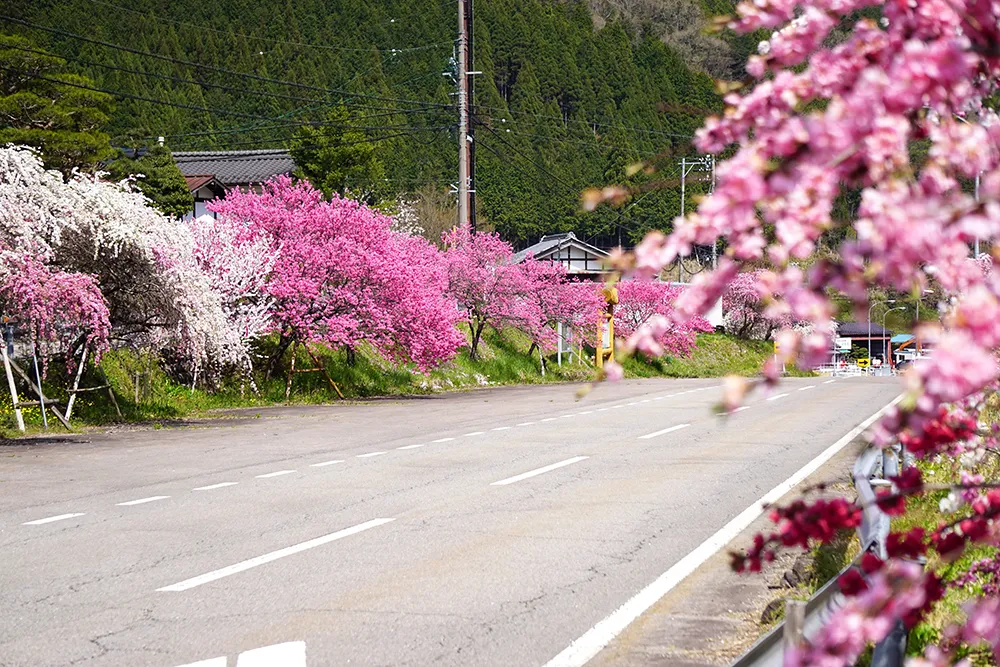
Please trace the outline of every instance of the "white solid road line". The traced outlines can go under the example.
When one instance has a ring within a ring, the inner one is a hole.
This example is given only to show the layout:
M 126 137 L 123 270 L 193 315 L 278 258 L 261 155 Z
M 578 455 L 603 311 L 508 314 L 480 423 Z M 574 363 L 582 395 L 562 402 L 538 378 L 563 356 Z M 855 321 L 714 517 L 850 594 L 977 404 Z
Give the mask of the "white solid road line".
M 181 592 L 246 570 L 338 540 L 393 521 L 393 518 L 378 518 L 317 538 L 275 551 L 263 555 L 168 586 L 156 590 L 159 592 Z
M 542 667 L 582 667 L 594 657 L 635 620 L 657 602 L 698 567 L 734 539 L 763 513 L 765 507 L 777 501 L 850 443 L 889 409 L 901 400 L 899 396 L 853 429 L 796 472 L 738 515 L 615 611 L 597 624 Z
M 498 427 L 491 429 L 494 431 L 502 431 L 509 430 L 513 427 L 505 426 L 501 426 L 503 427 Z
M 732 413 L 736 413 L 744 411 L 750 409 L 751 406 L 741 406 L 732 411 Z
M 125 502 L 117 503 L 116 506 L 133 506 L 166 499 L 170 498 L 170 496 L 152 496 L 154 497 L 149 497 Z
M 205 491 L 217 489 L 232 486 L 238 484 L 235 482 L 224 482 L 215 484 L 201 487 L 197 487 L 192 490 L 196 491 Z
M 765 400 L 769 401 L 773 401 L 781 398 L 786 397 L 790 394 L 784 393 L 780 394 L 777 394 L 769 397 Z
M 831 380 L 833 379 L 826 381 L 822 384 L 830 384 L 835 382 L 835 380 Z
M 329 461 L 321 462 L 313 464 L 310 464 L 310 467 L 325 467 L 341 463 L 344 463 L 344 460 L 331 460 Z
M 809 390 L 813 388 L 817 387 L 817 385 L 808 385 L 798 389 L 798 391 L 802 391 Z
M 432 445 L 433 444 L 443 443 L 453 441 L 456 439 L 453 437 L 444 437 L 446 438 L 442 438 L 432 441 Z
M 585 460 L 589 458 L 588 456 L 578 456 L 557 463 L 546 466 L 502 480 L 492 483 L 493 486 L 499 486 L 508 485 L 520 481 Z
M 375 451 L 377 452 L 372 452 L 364 454 L 358 455 L 357 454 L 356 458 L 369 458 L 383 455 L 388 453 L 385 451 Z
M 274 472 L 258 475 L 255 478 L 262 479 L 270 478 L 291 474 L 297 471 L 293 470 L 282 470 Z
M 516 426 L 520 427 L 524 427 L 536 424 L 537 423 L 533 421 L 529 421 L 527 422 L 523 422 L 516 425 Z
M 424 444 L 414 444 L 412 445 L 404 446 L 396 448 L 398 450 L 410 450 L 418 448 L 421 448 L 425 446 Z
M 689 427 L 691 424 L 686 423 L 684 424 L 676 425 L 671 427 L 654 432 L 646 435 L 641 436 L 637 439 L 649 439 L 653 438 Z
M 77 517 L 84 516 L 84 513 L 67 513 L 69 514 L 64 514 L 27 522 L 26 522 L 21 525 L 40 525 Z
M 472 437 L 482 435 L 486 432 L 482 431 L 475 431 L 477 432 L 472 432 L 464 434 L 466 438 L 467 437 Z
M 546 418 L 541 420 L 543 423 L 555 421 L 559 418 L 557 417 L 549 417 L 551 418 Z

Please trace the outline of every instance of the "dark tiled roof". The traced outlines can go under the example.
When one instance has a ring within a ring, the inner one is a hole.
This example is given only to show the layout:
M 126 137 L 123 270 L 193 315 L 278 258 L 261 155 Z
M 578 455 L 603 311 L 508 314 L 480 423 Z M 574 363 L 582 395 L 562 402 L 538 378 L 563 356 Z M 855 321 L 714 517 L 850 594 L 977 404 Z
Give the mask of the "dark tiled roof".
M 609 254 L 603 250 L 578 239 L 573 232 L 563 233 L 543 236 L 539 242 L 515 254 L 514 263 L 523 262 L 529 254 L 538 259 L 542 259 L 562 248 L 568 246 L 576 246 L 599 257 L 605 257 Z
M 242 185 L 262 183 L 277 175 L 290 174 L 295 167 L 294 162 L 288 152 L 282 149 L 263 149 L 261 150 L 226 151 L 175 152 L 173 156 L 182 174 L 186 176 L 194 176 L 211 175 L 228 187 Z
M 846 322 L 840 324 L 838 328 L 838 335 L 841 337 L 867 337 L 869 334 L 869 322 Z M 891 337 L 893 332 L 884 328 L 879 324 L 872 322 L 870 330 L 872 337 Z

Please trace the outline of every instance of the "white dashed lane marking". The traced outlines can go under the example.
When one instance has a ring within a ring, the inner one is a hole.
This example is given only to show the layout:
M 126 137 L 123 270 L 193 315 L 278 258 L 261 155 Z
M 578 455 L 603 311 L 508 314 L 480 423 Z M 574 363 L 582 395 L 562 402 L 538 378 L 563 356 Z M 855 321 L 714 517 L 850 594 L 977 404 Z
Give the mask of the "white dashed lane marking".
M 492 483 L 493 486 L 502 486 L 507 485 L 567 466 L 590 458 L 586 456 L 578 456 L 524 473 Z
M 197 491 L 204 491 L 213 490 L 226 487 L 233 486 L 237 484 L 236 482 L 223 482 L 215 484 L 201 487 L 197 487 L 192 490 Z
M 276 477 L 294 473 L 296 470 L 283 470 L 259 475 L 256 476 L 257 479 L 263 479 Z
M 639 439 L 650 439 L 673 432 L 686 428 L 691 425 L 686 423 L 677 425 L 667 428 L 645 435 L 639 437 Z
M 21 525 L 41 525 L 77 517 L 84 516 L 84 513 L 67 513 L 69 514 L 64 514 L 27 522 L 26 522 Z
M 149 497 L 125 502 L 117 503 L 116 506 L 131 506 L 149 503 L 170 498 L 170 496 L 152 496 L 154 497 Z

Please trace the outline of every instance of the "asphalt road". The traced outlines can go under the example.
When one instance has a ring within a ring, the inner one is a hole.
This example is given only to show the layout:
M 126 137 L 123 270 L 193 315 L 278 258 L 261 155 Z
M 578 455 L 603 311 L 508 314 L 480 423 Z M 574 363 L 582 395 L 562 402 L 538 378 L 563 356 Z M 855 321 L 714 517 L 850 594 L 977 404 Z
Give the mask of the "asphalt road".
M 556 386 L 496 390 L 362 405 L 279 411 L 218 426 L 112 434 L 0 448 L 0 666 L 115 665 L 169 667 L 204 661 L 204 667 L 296 667 L 305 651 L 309 665 L 573 665 L 552 659 L 702 545 L 712 535 L 890 401 L 898 392 L 897 381 L 879 378 L 789 380 L 772 396 L 756 396 L 741 413 L 722 420 L 710 411 L 720 395 L 716 380 L 632 380 L 601 388 L 577 402 L 572 387 Z

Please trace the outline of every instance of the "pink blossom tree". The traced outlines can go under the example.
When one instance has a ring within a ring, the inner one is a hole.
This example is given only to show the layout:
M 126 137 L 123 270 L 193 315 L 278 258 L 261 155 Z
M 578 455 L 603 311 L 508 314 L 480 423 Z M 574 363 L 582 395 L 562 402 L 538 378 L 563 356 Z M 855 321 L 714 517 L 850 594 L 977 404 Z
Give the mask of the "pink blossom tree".
M 732 27 L 741 32 L 773 31 L 746 66 L 756 84 L 726 96 L 726 113 L 708 120 L 695 141 L 700 151 L 717 154 L 739 145 L 717 169 L 717 186 L 692 214 L 675 221 L 673 233 L 649 235 L 622 267 L 650 277 L 696 245 L 711 245 L 724 237 L 727 250 L 716 271 L 701 276 L 676 300 L 676 321 L 706 313 L 744 269 L 767 263 L 770 272 L 760 289 L 761 298 L 795 320 L 814 324 L 810 332 L 787 329 L 779 333 L 781 357 L 764 365 L 764 382 L 776 383 L 782 360 L 807 368 L 825 360 L 834 309 L 829 292 L 836 291 L 863 313 L 874 289 L 919 294 L 932 285 L 954 301 L 936 329 L 937 345 L 931 359 L 907 373 L 902 400 L 877 423 L 873 439 L 882 446 L 897 440 L 919 458 L 951 457 L 959 470 L 998 445 L 996 431 L 979 429 L 979 417 L 1000 376 L 1000 279 L 967 259 L 974 240 L 1000 237 L 1000 119 L 983 101 L 996 95 L 1000 63 L 1000 5 L 982 0 L 924 0 L 898 1 L 757 0 L 740 4 Z M 852 665 L 867 643 L 883 639 L 898 617 L 911 627 L 937 605 L 952 573 L 916 567 L 905 560 L 930 553 L 952 564 L 973 545 L 999 546 L 1000 492 L 967 468 L 936 529 L 890 533 L 886 563 L 869 555 L 862 564 L 867 577 L 849 576 L 840 583 L 850 602 L 832 615 L 825 629 L 786 658 L 785 665 Z M 853 500 L 803 501 L 771 511 L 777 529 L 757 537 L 751 550 L 734 558 L 737 567 L 755 570 L 779 548 L 812 546 L 856 525 L 862 509 Z M 959 648 L 985 642 L 1000 656 L 1000 600 L 990 595 L 971 606 L 964 621 L 945 631 L 949 645 L 929 648 L 919 665 L 947 665 L 959 661 Z M 919 468 L 910 467 L 879 497 L 879 507 L 893 515 L 906 512 L 905 498 L 944 488 L 923 483 Z M 795 263 L 813 254 L 822 235 L 838 225 L 850 228 L 837 249 L 805 270 Z M 834 220 L 830 212 L 836 197 L 847 188 L 859 189 L 862 198 L 855 221 Z M 912 164 L 908 145 L 916 139 L 930 142 L 926 161 Z M 731 408 L 753 382 L 727 382 L 726 401 Z M 980 175 L 978 198 L 962 187 Z M 828 39 L 836 27 L 843 38 Z
M 769 340 L 776 331 L 785 328 L 791 327 L 794 323 L 789 313 L 775 313 L 767 308 L 766 304 L 762 300 L 767 291 L 762 279 L 765 274 L 771 275 L 763 269 L 740 273 L 728 286 L 723 295 L 722 302 L 726 328 L 728 332 L 740 338 L 765 340 Z
M 523 328 L 539 316 L 532 314 L 533 307 L 528 296 L 531 288 L 526 282 L 524 274 L 514 262 L 513 248 L 494 233 L 473 233 L 468 225 L 454 227 L 443 235 L 444 255 L 448 273 L 447 295 L 456 302 L 470 331 L 469 357 L 476 360 L 482 335 L 487 326 L 499 329 L 508 326 Z
M 712 332 L 712 326 L 703 318 L 697 317 L 682 321 L 674 318 L 674 303 L 682 292 L 680 287 L 657 281 L 641 279 L 618 282 L 619 304 L 615 307 L 614 320 L 616 335 L 628 339 L 643 339 L 641 349 L 655 355 L 666 354 L 687 356 L 694 347 L 699 332 Z
M 339 196 L 325 202 L 321 193 L 306 183 L 295 184 L 285 176 L 269 182 L 260 193 L 234 191 L 211 208 L 254 243 L 263 241 L 276 258 L 266 290 L 275 303 L 272 310 L 273 326 L 280 333 L 282 350 L 295 343 L 321 342 L 346 348 L 350 355 L 363 341 L 382 355 L 428 369 L 451 357 L 462 340 L 455 327 L 459 313 L 445 297 L 446 272 L 438 252 L 424 240 L 392 232 L 391 219 L 368 207 Z
M 24 252 L 2 251 L 0 255 L 0 314 L 13 322 L 34 341 L 43 359 L 52 351 L 70 351 L 81 336 L 93 351 L 97 360 L 108 347 L 111 330 L 108 308 L 96 282 L 91 276 L 61 271 L 45 264 L 35 255 Z
M 536 260 L 530 256 L 517 266 L 521 283 L 520 325 L 531 338 L 532 346 L 529 354 L 537 347 L 541 353 L 553 349 L 558 341 L 558 325 L 562 325 L 575 334 L 586 337 L 588 333 L 595 330 L 599 314 L 605 303 L 600 291 L 600 285 L 592 282 L 571 282 L 564 266 L 560 263 Z M 544 373 L 544 356 L 542 367 Z

